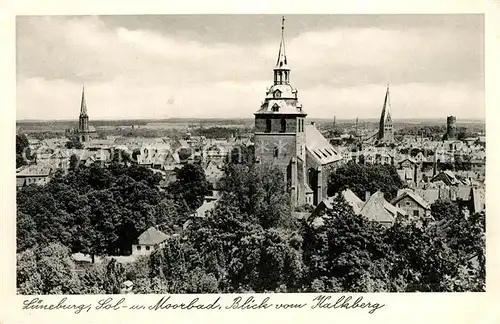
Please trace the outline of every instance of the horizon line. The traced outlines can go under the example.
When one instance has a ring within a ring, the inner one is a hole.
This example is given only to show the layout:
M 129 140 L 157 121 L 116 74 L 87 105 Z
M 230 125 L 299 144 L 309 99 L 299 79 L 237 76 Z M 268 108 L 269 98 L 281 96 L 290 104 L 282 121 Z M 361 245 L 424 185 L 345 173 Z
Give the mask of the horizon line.
M 180 120 L 254 120 L 254 117 L 180 117 L 158 118 L 130 118 L 112 117 L 110 118 L 105 118 L 88 120 L 91 124 L 94 121 L 135 121 L 133 120 L 142 121 L 157 121 Z M 334 118 L 338 121 L 351 120 L 356 120 L 356 118 L 360 120 L 377 120 L 381 119 L 377 117 L 357 117 L 346 118 L 333 116 L 333 117 L 329 117 L 307 118 L 310 120 L 334 120 Z M 78 121 L 78 118 L 63 118 L 59 119 L 16 119 L 16 123 L 19 122 L 49 122 L 58 121 L 62 122 L 67 121 Z M 442 119 L 446 121 L 446 117 L 417 117 L 397 118 L 393 118 L 393 121 L 410 120 L 437 120 Z M 486 117 L 469 117 L 461 118 L 455 115 L 449 115 L 452 116 L 457 117 L 457 121 L 463 120 L 486 121 Z

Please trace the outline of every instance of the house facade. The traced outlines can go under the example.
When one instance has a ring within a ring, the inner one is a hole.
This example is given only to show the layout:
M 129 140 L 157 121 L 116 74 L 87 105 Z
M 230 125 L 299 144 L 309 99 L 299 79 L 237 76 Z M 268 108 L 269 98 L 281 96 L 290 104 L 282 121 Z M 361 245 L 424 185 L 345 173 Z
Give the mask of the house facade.
M 163 246 L 166 242 L 169 237 L 168 235 L 160 231 L 154 227 L 150 227 L 138 237 L 136 244 L 132 245 L 132 255 L 137 256 L 143 255 L 147 255 L 151 253 L 155 250 Z

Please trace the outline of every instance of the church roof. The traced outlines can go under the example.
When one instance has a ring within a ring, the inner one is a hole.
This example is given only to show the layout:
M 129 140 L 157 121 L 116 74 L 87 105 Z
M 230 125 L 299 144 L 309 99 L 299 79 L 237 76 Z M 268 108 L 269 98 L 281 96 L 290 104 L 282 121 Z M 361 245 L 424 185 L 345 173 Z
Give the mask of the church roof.
M 312 157 L 318 164 L 323 165 L 338 161 L 342 159 L 342 156 L 337 153 L 333 147 L 323 135 L 319 131 L 314 125 L 310 124 L 305 126 L 306 144 L 306 149 Z
M 286 114 L 294 114 L 307 115 L 302 109 L 302 105 L 295 99 L 266 99 L 266 100 L 255 114 L 277 114 L 281 115 Z

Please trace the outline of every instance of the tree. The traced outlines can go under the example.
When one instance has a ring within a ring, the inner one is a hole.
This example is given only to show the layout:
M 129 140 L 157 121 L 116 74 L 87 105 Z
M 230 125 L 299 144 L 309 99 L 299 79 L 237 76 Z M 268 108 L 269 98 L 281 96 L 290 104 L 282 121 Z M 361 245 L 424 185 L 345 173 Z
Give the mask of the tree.
M 137 162 L 138 160 L 138 156 L 142 154 L 141 153 L 140 149 L 134 149 L 132 153 L 132 162 Z
M 18 168 L 22 166 L 27 164 L 28 160 L 31 159 L 31 153 L 29 145 L 29 142 L 25 134 L 21 134 L 23 135 L 16 135 L 16 168 Z
M 72 154 L 70 157 L 69 164 L 69 170 L 75 170 L 78 166 L 80 161 L 77 155 L 76 154 Z
M 112 162 L 117 163 L 129 163 L 133 161 L 133 157 L 127 152 L 123 150 L 119 149 L 117 149 L 113 151 L 111 158 Z
M 234 165 L 230 164 L 225 169 L 225 174 L 220 181 L 220 186 L 224 203 L 233 205 L 242 213 L 247 214 L 250 218 L 254 218 L 259 224 L 265 228 L 280 226 L 291 226 L 291 218 L 290 199 L 286 190 L 283 175 L 279 168 L 269 165 L 264 164 L 244 165 Z
M 75 271 L 75 265 L 71 259 L 69 253 L 69 249 L 59 244 L 51 244 L 42 248 L 37 247 L 33 250 L 30 249 L 18 255 L 17 262 L 18 263 L 17 270 L 18 274 L 17 279 L 18 292 L 21 294 L 74 294 L 78 293 L 80 283 Z
M 354 214 L 350 205 L 344 199 L 340 194 L 333 202 L 332 208 L 327 210 L 325 215 L 305 222 L 303 226 L 304 243 L 303 247 L 305 264 L 309 270 L 305 279 L 305 283 L 311 283 L 307 290 L 314 291 L 321 287 L 327 292 L 350 291 L 389 291 L 389 282 L 386 277 L 389 270 L 389 262 L 387 261 L 391 254 L 390 246 L 383 240 L 385 230 L 380 225 L 370 222 L 365 218 Z
M 74 135 L 69 137 L 67 142 L 66 143 L 66 148 L 69 149 L 83 149 L 83 145 L 80 141 L 78 136 L 76 135 Z
M 389 200 L 395 197 L 398 190 L 402 188 L 403 184 L 397 173 L 393 165 L 381 165 L 377 164 L 373 165 L 362 165 L 354 163 L 351 161 L 346 164 L 338 168 L 336 172 L 331 175 L 328 181 L 328 194 L 331 196 L 342 191 L 349 187 L 354 193 L 360 197 L 364 197 L 366 191 L 373 193 L 379 190 L 383 192 L 387 200 Z
M 431 206 L 431 215 L 432 213 L 434 219 L 438 221 L 441 220 L 451 220 L 451 219 L 455 218 L 455 216 L 459 214 L 459 208 L 458 203 L 447 200 L 436 200 Z
M 125 271 L 124 267 L 113 258 L 106 264 L 106 273 L 105 278 L 103 284 L 104 291 L 108 294 L 116 294 L 120 293 L 122 284 L 125 280 Z
M 235 164 L 250 164 L 254 163 L 254 146 L 237 145 L 231 150 L 229 162 Z
M 177 178 L 175 182 L 171 184 L 170 189 L 179 198 L 185 200 L 188 206 L 191 210 L 195 210 L 201 206 L 204 200 L 204 198 L 210 191 L 210 184 L 207 180 L 203 169 L 197 164 L 187 164 L 176 171 Z
M 37 235 L 37 230 L 35 221 L 27 214 L 18 210 L 17 215 L 17 223 L 16 221 L 17 229 L 16 233 L 17 235 L 17 251 L 23 251 L 30 248 L 34 247 L 36 244 Z
M 53 242 L 59 242 L 74 251 L 88 254 L 92 256 L 107 254 L 129 254 L 135 238 L 147 228 L 167 221 L 175 225 L 186 219 L 181 208 L 169 198 L 163 197 L 158 188 L 159 176 L 146 168 L 134 165 L 129 167 L 117 164 L 107 168 L 95 164 L 89 167 L 83 166 L 69 170 L 68 174 L 56 173 L 47 186 L 30 186 L 19 189 L 17 197 L 18 228 L 17 235 L 18 252 L 33 247 L 35 243 L 44 246 Z M 169 210 L 165 217 L 159 211 L 161 207 Z M 158 206 L 162 200 L 168 204 Z
M 188 160 L 192 155 L 192 150 L 189 148 L 180 148 L 178 152 L 179 157 L 180 161 L 184 162 Z

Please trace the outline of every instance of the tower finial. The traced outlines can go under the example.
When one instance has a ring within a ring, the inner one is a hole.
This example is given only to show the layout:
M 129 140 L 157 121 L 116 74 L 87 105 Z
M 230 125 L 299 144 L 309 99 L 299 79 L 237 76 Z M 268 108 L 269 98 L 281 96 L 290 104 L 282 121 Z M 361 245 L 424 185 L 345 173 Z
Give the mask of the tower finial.
M 276 66 L 279 67 L 283 67 L 283 65 L 287 65 L 286 52 L 285 47 L 284 34 L 284 30 L 285 18 L 286 17 L 282 16 L 281 25 L 281 37 L 279 51 Z

